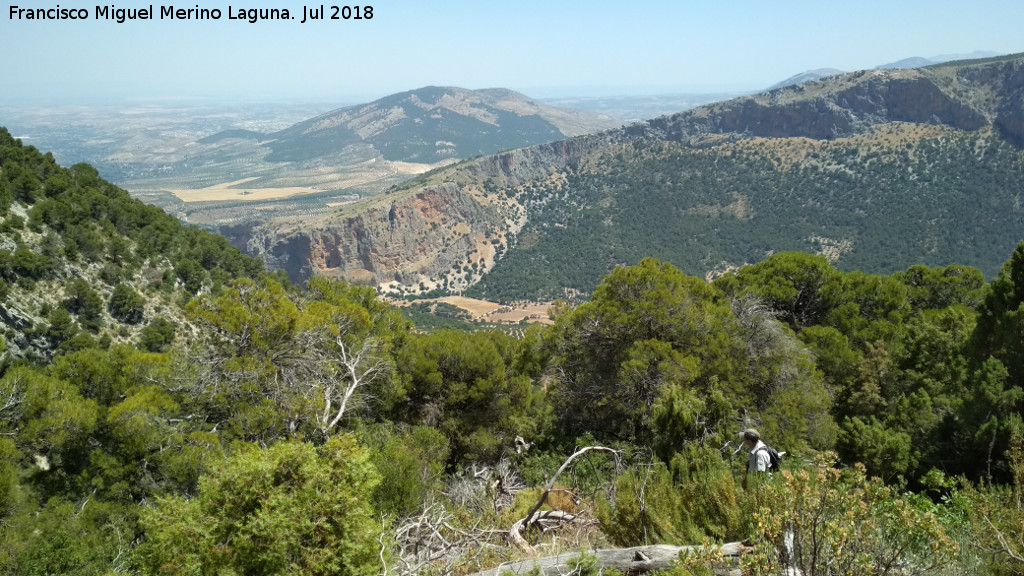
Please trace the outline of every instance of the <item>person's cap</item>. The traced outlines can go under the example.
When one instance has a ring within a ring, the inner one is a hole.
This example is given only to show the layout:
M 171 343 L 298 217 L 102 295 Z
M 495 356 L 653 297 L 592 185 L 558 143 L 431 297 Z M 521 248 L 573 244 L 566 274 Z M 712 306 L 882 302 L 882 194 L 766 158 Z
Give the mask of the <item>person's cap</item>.
M 752 428 L 750 428 L 743 431 L 742 435 L 745 440 L 756 441 L 760 440 L 760 436 L 757 430 Z

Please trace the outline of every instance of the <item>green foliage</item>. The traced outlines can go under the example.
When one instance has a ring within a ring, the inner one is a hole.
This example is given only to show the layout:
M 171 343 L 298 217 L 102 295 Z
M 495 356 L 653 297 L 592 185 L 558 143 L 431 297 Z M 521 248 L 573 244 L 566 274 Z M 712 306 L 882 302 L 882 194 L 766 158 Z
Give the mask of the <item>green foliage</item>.
M 1009 430 L 1021 422 L 1021 410 L 1024 405 L 1024 313 L 1024 243 L 1020 243 L 991 285 L 991 290 L 981 308 L 972 342 L 975 370 L 972 376 L 973 400 L 969 408 L 972 423 L 979 428 L 976 436 L 977 444 L 988 440 L 987 448 L 974 453 L 987 454 L 988 474 L 991 480 L 993 454 L 1003 453 L 1008 447 Z
M 79 329 L 74 320 L 65 308 L 55 308 L 47 314 L 48 326 L 45 332 L 45 336 L 52 346 L 57 347 L 69 340 L 78 333 Z
M 1021 327 L 1024 323 L 1024 241 L 1013 252 L 1010 258 L 1003 266 L 998 277 L 992 282 L 991 289 L 982 307 L 982 313 L 979 318 L 975 344 L 978 349 L 977 357 L 983 359 L 991 356 L 1001 361 L 1014 376 L 1017 381 L 1024 376 L 1024 346 L 1020 337 Z
M 23 391 L 24 397 L 21 407 L 22 423 L 17 436 L 19 441 L 45 454 L 76 450 L 84 443 L 97 424 L 98 410 L 96 402 L 82 397 L 74 386 L 66 382 L 45 376 L 28 368 L 14 368 L 5 375 L 2 380 L 4 388 Z
M 844 421 L 837 445 L 840 454 L 850 461 L 862 462 L 870 474 L 879 476 L 888 481 L 896 480 L 897 476 L 906 475 L 917 466 L 919 455 L 908 434 L 887 428 L 874 417 L 865 418 L 855 417 Z
M 780 570 L 793 567 L 808 575 L 839 574 L 920 574 L 952 563 L 959 553 L 958 547 L 932 513 L 919 510 L 895 494 L 878 479 L 867 479 L 863 468 L 855 468 L 843 474 L 826 458 L 815 468 L 796 471 L 783 471 L 779 478 L 760 487 L 766 494 L 762 507 L 753 518 L 758 550 L 741 560 L 746 574 L 777 574 Z M 793 539 L 791 552 L 786 548 L 787 533 Z
M 982 484 L 978 486 L 965 483 L 961 492 L 953 494 L 967 500 L 963 507 L 969 516 L 975 545 L 982 551 L 989 574 L 1024 574 L 1024 509 L 1021 504 L 1024 499 L 1024 429 L 1018 428 L 1014 432 L 1008 456 L 1012 471 L 1012 482 L 1007 485 Z
M 153 508 L 144 511 L 141 521 L 147 537 L 140 553 L 145 574 L 206 574 L 213 573 L 327 575 L 354 575 L 375 572 L 379 566 L 377 536 L 379 528 L 369 502 L 378 477 L 365 450 L 350 436 L 336 436 L 319 448 L 300 442 L 280 442 L 267 448 L 245 447 L 200 480 L 199 494 L 193 499 L 170 497 L 158 499 Z
M 54 261 L 45 255 L 38 254 L 25 245 L 19 245 L 13 255 L 9 259 L 5 257 L 3 259 L 5 267 L 9 266 L 9 272 L 5 271 L 4 275 L 7 277 L 11 274 L 35 280 L 39 280 L 47 276 L 53 269 L 55 265 Z
M 598 516 L 603 531 L 616 545 L 625 547 L 638 545 L 696 543 L 709 538 L 717 540 L 738 540 L 744 537 L 745 524 L 735 482 L 728 469 L 715 453 L 694 451 L 687 455 L 699 457 L 699 465 L 688 469 L 682 458 L 674 462 L 675 474 L 660 462 L 640 466 L 628 471 L 616 480 L 616 500 L 610 505 L 598 501 Z
M 404 517 L 420 511 L 424 503 L 438 490 L 449 453 L 449 441 L 436 429 L 424 426 L 415 426 L 405 430 L 394 430 L 391 426 L 379 425 L 364 433 L 364 443 L 371 455 L 371 462 L 380 475 L 381 481 L 374 490 L 372 499 L 375 511 L 396 517 Z
M 810 325 L 821 324 L 830 310 L 835 307 L 840 292 L 839 274 L 824 257 L 800 253 L 788 252 L 774 255 L 760 263 L 741 268 L 736 277 L 737 285 L 745 287 L 737 295 L 751 294 L 779 313 L 781 319 L 795 329 Z M 728 277 L 719 283 L 728 286 Z
M 1008 449 L 1011 432 L 1024 428 L 1019 407 L 1024 399 L 1024 390 L 1011 379 L 1011 375 L 1002 362 L 994 358 L 989 358 L 972 375 L 969 382 L 972 393 L 965 403 L 963 414 L 970 427 L 960 431 L 968 436 L 964 439 L 969 451 L 965 454 L 970 470 L 984 470 L 988 480 L 992 482 L 994 473 L 1003 478 L 1007 476 L 1006 462 L 994 460 Z
M 80 278 L 76 278 L 68 283 L 66 287 L 67 298 L 63 304 L 69 311 L 77 315 L 79 321 L 83 327 L 93 332 L 97 332 L 102 326 L 103 299 L 95 290 L 91 289 L 86 281 Z
M 598 558 L 594 555 L 583 551 L 580 555 L 569 559 L 567 564 L 573 574 L 578 574 L 581 576 L 599 576 L 603 573 L 600 569 L 600 564 Z
M 257 277 L 263 268 L 258 260 L 243 255 L 222 237 L 185 226 L 158 208 L 133 199 L 124 191 L 101 179 L 95 169 L 85 164 L 78 164 L 68 169 L 57 166 L 51 155 L 44 155 L 12 138 L 5 129 L 0 129 L 0 187 L 9 196 L 0 199 L 5 210 L 13 199 L 29 206 L 29 228 L 39 231 L 46 225 L 63 240 L 65 256 L 71 259 L 82 257 L 89 261 L 114 263 L 119 266 L 135 266 L 139 260 L 152 256 L 168 257 L 172 262 L 187 261 L 196 263 L 198 270 L 191 270 L 186 285 L 197 290 L 209 270 L 235 277 Z M 10 281 L 9 273 L 15 273 L 39 281 L 53 270 L 53 260 L 20 245 L 15 253 L 0 258 L 0 272 Z
M 560 376 L 553 398 L 565 431 L 573 435 L 588 429 L 600 438 L 628 438 L 644 444 L 652 441 L 652 409 L 662 392 L 677 388 L 678 407 L 706 405 L 713 417 L 703 413 L 692 426 L 702 433 L 691 433 L 692 438 L 708 441 L 707 435 L 736 433 L 722 429 L 726 408 L 754 410 L 778 443 L 790 451 L 829 446 L 835 431 L 828 414 L 829 400 L 820 375 L 801 343 L 756 301 L 746 296 L 731 300 L 715 286 L 685 275 L 670 265 L 648 259 L 633 267 L 616 268 L 595 292 L 591 301 L 559 316 L 549 338 L 551 363 Z M 668 430 L 669 422 L 663 416 L 660 433 L 679 434 Z M 667 447 L 661 447 L 662 457 L 668 459 Z
M 976 308 L 983 302 L 987 292 L 985 279 L 981 271 L 975 268 L 958 265 L 951 265 L 944 268 L 930 268 L 920 265 L 913 265 L 905 271 L 895 273 L 894 277 L 908 288 L 909 303 L 913 309 L 942 309 L 957 304 L 971 308 Z
M 258 284 L 245 279 L 226 289 L 218 298 L 210 296 L 191 301 L 187 309 L 191 318 L 206 329 L 210 340 L 209 352 L 215 371 L 207 382 L 210 388 L 208 411 L 229 417 L 238 433 L 250 437 L 268 434 L 273 438 L 281 434 L 287 412 L 299 409 L 293 402 L 302 401 L 302 390 L 280 384 L 309 376 L 315 367 L 311 350 L 314 341 L 302 337 L 311 327 L 299 309 L 278 283 L 268 280 Z
M 133 387 L 147 384 L 162 383 L 167 379 L 169 370 L 169 359 L 163 355 L 143 353 L 129 346 L 116 346 L 106 350 L 85 350 L 64 355 L 55 359 L 48 370 L 51 376 L 73 383 L 85 397 L 95 400 L 104 406 L 110 406 L 124 398 Z
M 653 432 L 655 453 L 665 462 L 671 462 L 675 456 L 692 443 L 704 441 L 711 430 L 725 430 L 733 411 L 732 407 L 721 391 L 712 387 L 706 398 L 695 390 L 676 385 L 670 385 L 663 389 L 652 407 L 651 427 Z
M 14 575 L 47 576 L 55 574 L 70 574 L 96 576 L 122 572 L 127 568 L 130 542 L 135 532 L 133 510 L 110 504 L 87 500 L 82 503 L 69 502 L 54 498 L 39 510 L 29 514 L 21 514 L 7 520 L 4 527 L 5 543 L 0 550 L 0 572 Z
M 958 133 L 910 142 L 907 147 L 875 141 L 869 154 L 863 141 L 824 140 L 805 147 L 792 140 L 750 141 L 742 138 L 698 146 L 637 136 L 614 146 L 603 146 L 551 177 L 498 191 L 513 195 L 531 217 L 493 269 L 466 294 L 501 301 L 520 299 L 548 300 L 564 296 L 564 287 L 590 294 L 600 278 L 622 263 L 635 263 L 648 256 L 671 262 L 685 272 L 700 277 L 727 264 L 759 263 L 770 254 L 791 251 L 814 252 L 843 242 L 849 246 L 838 262 L 841 269 L 890 274 L 912 265 L 945 267 L 955 263 L 978 267 L 986 277 L 996 274 L 1002 259 L 1024 235 L 1024 224 L 1004 207 L 1013 205 L 1024 181 L 1024 160 L 1016 146 L 982 132 Z M 666 119 L 667 134 L 679 128 Z M 969 294 L 970 279 L 961 287 Z
M 15 443 L 11 438 L 0 438 L 0 521 L 4 521 L 10 516 L 16 512 L 21 503 L 23 496 L 19 486 L 19 461 L 21 455 Z M 0 382 L 0 390 L 6 393 L 9 389 L 7 382 Z
M 499 331 L 414 333 L 400 311 L 380 300 L 373 289 L 317 277 L 302 289 L 261 273 L 257 264 L 215 239 L 133 202 L 83 164 L 66 170 L 0 131 L 0 204 L 30 201 L 28 231 L 10 212 L 0 225 L 16 250 L 0 252 L 0 288 L 18 297 L 41 286 L 60 297 L 26 309 L 45 319 L 35 327 L 8 324 L 0 387 L 0 573 L 365 573 L 377 570 L 379 516 L 397 519 L 444 500 L 459 527 L 487 521 L 498 531 L 533 504 L 538 489 L 526 489 L 503 511 L 446 497 L 468 463 L 512 465 L 529 486 L 545 484 L 571 445 L 605 444 L 633 455 L 633 466 L 622 474 L 611 456 L 594 453 L 561 477 L 588 504 L 596 501 L 602 533 L 585 535 L 624 544 L 743 539 L 753 531 L 763 546 L 751 560 L 752 574 L 776 569 L 779 559 L 768 550 L 793 525 L 805 574 L 815 573 L 815 558 L 833 562 L 833 573 L 883 573 L 887 565 L 911 573 L 949 560 L 951 532 L 996 573 L 1018 573 L 1021 475 L 1019 439 L 1024 380 L 1024 244 L 1017 247 L 990 288 L 975 268 L 914 266 L 889 276 L 839 271 L 820 256 L 782 252 L 709 283 L 654 259 L 614 269 L 610 264 L 637 261 L 622 247 L 586 263 L 609 273 L 585 304 L 553 306 L 554 327 L 531 327 L 517 339 Z M 723 456 L 741 423 L 757 427 L 770 445 L 790 452 L 785 471 L 750 491 L 739 491 Z M 139 331 L 139 349 L 110 342 L 135 330 L 103 331 L 104 282 L 115 286 L 107 308 L 119 322 L 143 322 L 144 298 L 134 290 L 142 264 L 153 295 L 167 307 L 189 299 L 186 327 L 157 316 Z M 331 425 L 328 407 L 354 378 L 362 383 L 343 417 Z M 77 259 L 103 277 L 95 287 L 82 278 L 64 281 L 62 259 Z M 571 173 L 549 208 L 570 192 L 602 194 L 587 175 Z M 802 459 L 835 448 L 848 468 L 802 469 Z M 747 225 L 719 214 L 720 231 L 692 228 L 703 242 Z M 518 241 L 533 240 L 543 256 L 549 231 L 524 229 Z M 897 496 L 869 473 L 921 493 Z M 667 191 L 668 171 L 647 183 L 653 194 Z M 591 247 L 561 243 L 560 249 L 582 259 Z M 557 190 L 528 184 L 517 200 Z M 567 221 L 596 216 L 577 206 L 563 214 Z M 744 260 L 761 260 L 763 246 L 746 249 Z M 605 189 L 608 206 L 624 200 Z M 699 264 L 706 251 L 685 254 Z M 142 512 L 145 540 L 134 521 Z M 460 315 L 439 304 L 434 313 Z M 816 203 L 834 193 L 821 187 Z M 26 345 L 51 356 L 43 362 Z
M 648 259 L 633 267 L 616 269 L 595 292 L 591 301 L 558 318 L 550 339 L 552 362 L 562 376 L 554 399 L 569 434 L 580 433 L 586 428 L 601 436 L 610 435 L 620 438 L 648 438 L 650 411 L 661 389 L 672 384 L 706 390 L 713 375 L 734 386 L 742 386 L 731 378 L 740 359 L 741 350 L 729 334 L 729 324 L 733 323 L 728 303 L 716 289 L 695 278 L 687 277 L 670 265 Z
M 122 322 L 129 324 L 136 324 L 142 321 L 144 314 L 145 299 L 130 287 L 122 283 L 114 287 L 108 304 L 108 308 L 112 316 Z
M 451 442 L 451 461 L 494 460 L 506 449 L 512 448 L 516 435 L 532 441 L 542 431 L 545 422 L 535 417 L 542 413 L 536 405 L 539 395 L 535 394 L 528 376 L 512 374 L 494 341 L 508 337 L 493 335 L 486 337 L 460 332 L 445 330 L 411 338 L 396 356 L 401 380 L 406 383 L 405 399 L 396 407 L 401 420 L 433 426 L 443 433 Z
M 156 317 L 146 326 L 142 329 L 139 344 L 141 348 L 151 352 L 165 352 L 169 350 L 173 343 L 176 331 L 176 327 L 174 323 L 162 317 Z
M 201 384 L 208 392 L 206 409 L 229 419 L 232 432 L 249 439 L 272 440 L 298 428 L 322 437 L 333 432 L 358 389 L 368 388 L 387 407 L 398 393 L 391 389 L 393 367 L 387 353 L 396 337 L 394 320 L 401 317 L 358 289 L 329 281 L 317 284 L 318 299 L 311 301 L 294 298 L 276 281 L 266 278 L 258 283 L 247 280 L 236 281 L 218 296 L 204 296 L 188 304 L 188 315 L 208 332 L 208 346 L 203 354 L 214 368 Z M 348 298 L 367 303 L 368 308 Z
M 413 303 L 400 309 L 403 315 L 411 321 L 419 330 L 430 331 L 445 329 L 465 330 L 469 331 L 476 330 L 478 327 L 469 322 L 470 318 L 468 313 L 457 307 L 442 302 L 432 303 Z

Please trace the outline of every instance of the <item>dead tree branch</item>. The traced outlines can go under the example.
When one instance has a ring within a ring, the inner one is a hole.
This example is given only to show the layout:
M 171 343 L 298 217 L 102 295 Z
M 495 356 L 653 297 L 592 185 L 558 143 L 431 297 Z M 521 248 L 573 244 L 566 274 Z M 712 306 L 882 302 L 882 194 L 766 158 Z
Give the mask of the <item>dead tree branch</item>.
M 323 409 L 317 416 L 317 422 L 323 434 L 327 435 L 338 425 L 358 389 L 382 376 L 386 372 L 387 364 L 379 353 L 381 343 L 379 339 L 369 336 L 355 338 L 344 332 L 351 326 L 346 326 L 339 322 L 339 327 L 343 332 L 335 340 L 336 347 L 334 359 L 338 365 L 339 378 L 325 378 L 322 384 L 323 402 Z
M 434 504 L 424 509 L 419 515 L 406 519 L 395 528 L 393 535 L 394 566 L 388 567 L 385 562 L 385 573 L 397 576 L 415 576 L 429 566 L 432 572 L 441 575 L 451 574 L 460 568 L 478 561 L 485 551 L 502 549 L 504 547 L 494 543 L 506 532 L 483 529 L 478 526 L 459 528 L 452 524 L 453 516 L 441 504 Z M 380 539 L 382 563 L 384 561 L 384 538 L 383 533 Z
M 589 446 L 580 449 L 567 458 L 551 478 L 537 502 L 530 510 L 525 517 L 513 524 L 508 533 L 509 541 L 523 552 L 534 555 L 537 551 L 522 537 L 522 530 L 543 519 L 553 519 L 562 522 L 572 522 L 578 520 L 578 515 L 568 514 L 560 511 L 556 514 L 550 515 L 538 514 L 540 509 L 547 501 L 549 495 L 553 490 L 556 482 L 561 474 L 578 458 L 589 452 L 597 451 L 611 453 L 618 459 L 620 451 L 602 446 Z
M 994 533 L 1004 553 L 1005 553 L 1012 559 L 1017 562 L 1024 563 L 1024 556 L 1014 552 L 1002 532 L 998 530 L 988 517 L 984 518 Z

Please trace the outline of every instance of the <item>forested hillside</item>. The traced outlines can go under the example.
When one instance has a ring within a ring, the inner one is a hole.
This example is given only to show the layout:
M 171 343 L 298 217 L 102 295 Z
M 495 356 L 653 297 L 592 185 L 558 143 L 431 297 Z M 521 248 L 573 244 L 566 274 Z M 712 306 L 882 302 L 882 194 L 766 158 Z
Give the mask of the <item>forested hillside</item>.
M 1024 337 L 1024 243 L 1015 248 L 991 285 L 977 268 L 913 266 L 886 276 L 838 270 L 820 255 L 784 251 L 708 282 L 663 261 L 639 258 L 611 270 L 584 304 L 552 306 L 553 327 L 532 327 L 519 339 L 498 332 L 416 331 L 371 288 L 315 277 L 303 288 L 266 273 L 216 237 L 182 226 L 104 182 L 88 167 L 58 168 L 52 159 L 0 132 L 0 231 L 3 235 L 5 336 L 0 395 L 0 574 L 466 574 L 531 566 L 510 563 L 559 553 L 579 574 L 596 574 L 609 556 L 590 550 L 642 545 L 735 542 L 725 559 L 709 551 L 658 565 L 632 553 L 618 569 L 686 574 L 724 573 L 737 563 L 749 574 L 776 574 L 789 565 L 807 574 L 1010 574 L 1024 572 L 1024 451 Z M 748 476 L 736 432 L 752 427 L 786 455 L 780 473 Z
M 492 298 L 557 297 L 566 287 L 590 293 L 596 279 L 615 266 L 654 256 L 671 261 L 690 274 L 700 275 L 760 261 L 775 251 L 797 250 L 827 254 L 841 269 L 892 273 L 915 262 L 935 266 L 968 261 L 991 277 L 1019 238 L 1024 238 L 1019 199 L 1024 189 L 1024 159 L 1020 151 L 991 135 L 936 131 L 933 138 L 907 137 L 915 128 L 904 126 L 854 139 L 834 142 L 752 140 L 717 146 L 710 152 L 670 143 L 635 142 L 596 163 L 599 168 L 567 172 L 563 181 L 530 184 L 510 191 L 531 217 L 517 236 L 517 242 L 469 294 Z M 906 144 L 896 147 L 884 141 L 901 140 Z

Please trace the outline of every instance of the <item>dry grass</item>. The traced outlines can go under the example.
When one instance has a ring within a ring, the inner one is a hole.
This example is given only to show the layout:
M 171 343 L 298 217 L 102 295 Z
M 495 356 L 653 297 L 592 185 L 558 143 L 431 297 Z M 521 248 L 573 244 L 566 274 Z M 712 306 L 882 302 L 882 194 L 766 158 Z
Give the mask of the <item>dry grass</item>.
M 454 163 L 454 160 L 448 160 L 431 164 L 416 163 L 397 161 L 391 161 L 390 163 L 397 173 L 401 174 L 418 175 L 449 164 Z
M 474 319 L 482 317 L 501 308 L 500 304 L 487 301 L 459 296 L 449 296 L 436 299 L 436 301 L 447 303 L 467 311 Z
M 253 177 L 214 185 L 206 188 L 189 190 L 188 189 L 168 190 L 184 202 L 229 201 L 233 200 L 248 201 L 258 201 L 285 198 L 302 194 L 321 192 L 322 190 L 306 187 L 256 188 L 248 188 L 244 185 L 258 178 Z
M 816 160 L 816 155 L 828 155 L 832 150 L 856 148 L 861 156 L 878 152 L 886 153 L 909 144 L 916 144 L 925 139 L 946 137 L 959 133 L 956 129 L 946 126 L 896 122 L 875 126 L 863 133 L 833 140 L 819 140 L 802 137 L 774 138 L 760 137 L 747 137 L 736 140 L 726 137 L 705 137 L 702 141 L 710 146 L 697 153 L 712 154 L 734 151 L 771 157 L 779 168 L 788 169 L 798 166 L 821 164 L 825 160 Z

